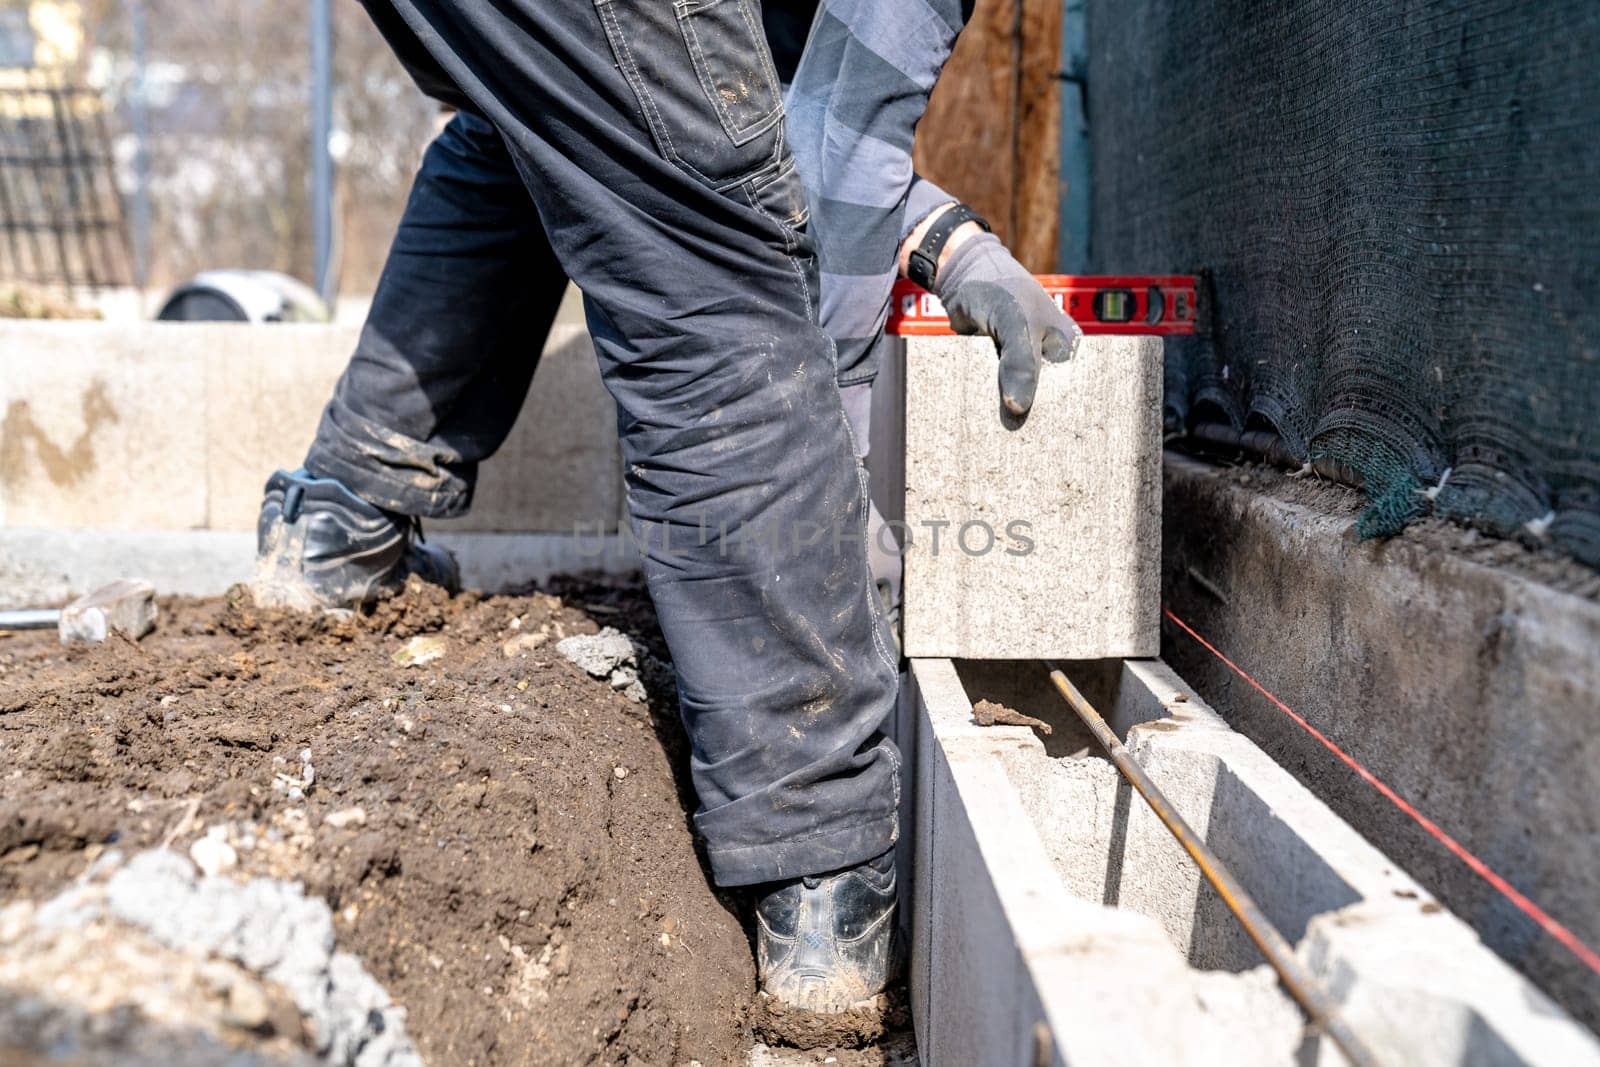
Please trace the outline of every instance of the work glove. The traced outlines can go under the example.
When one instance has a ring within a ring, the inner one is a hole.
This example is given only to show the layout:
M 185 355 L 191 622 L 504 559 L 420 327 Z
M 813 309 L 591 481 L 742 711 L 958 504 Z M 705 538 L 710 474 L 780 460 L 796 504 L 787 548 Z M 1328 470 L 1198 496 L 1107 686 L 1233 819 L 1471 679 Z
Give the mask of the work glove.
M 993 234 L 985 233 L 970 237 L 953 250 L 934 280 L 935 294 L 945 308 L 953 330 L 962 335 L 985 334 L 994 340 L 999 354 L 998 374 L 1001 397 L 1006 410 L 1017 417 L 1026 414 L 1033 403 L 1042 359 L 1058 362 L 1071 358 L 1083 333 Z

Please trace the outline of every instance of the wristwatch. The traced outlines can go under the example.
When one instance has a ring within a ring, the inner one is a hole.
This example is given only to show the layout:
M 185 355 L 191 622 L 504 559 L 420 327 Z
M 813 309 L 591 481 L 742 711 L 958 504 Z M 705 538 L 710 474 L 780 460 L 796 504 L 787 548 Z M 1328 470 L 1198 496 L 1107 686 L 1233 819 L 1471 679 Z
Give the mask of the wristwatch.
M 984 232 L 992 232 L 991 225 L 965 204 L 958 203 L 944 211 L 927 230 L 917 248 L 912 251 L 908 258 L 907 276 L 918 285 L 931 291 L 934 286 L 940 254 L 952 233 L 966 222 L 975 222 Z

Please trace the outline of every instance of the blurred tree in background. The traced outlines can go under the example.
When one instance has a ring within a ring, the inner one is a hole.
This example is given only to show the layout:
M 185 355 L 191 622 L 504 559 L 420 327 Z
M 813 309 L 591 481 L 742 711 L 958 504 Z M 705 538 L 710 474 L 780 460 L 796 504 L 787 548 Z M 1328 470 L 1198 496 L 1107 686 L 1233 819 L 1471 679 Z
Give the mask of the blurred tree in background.
M 87 0 L 81 5 L 88 46 L 84 75 L 112 100 L 120 186 L 130 202 L 137 191 L 134 103 L 142 78 L 147 104 L 151 287 L 169 286 L 200 270 L 221 267 L 271 268 L 310 281 L 313 255 L 309 190 L 310 123 L 309 4 L 302 0 L 223 0 L 205 5 L 183 0 Z M 438 107 L 417 91 L 355 0 L 335 0 L 334 131 L 330 141 L 335 160 L 335 273 L 343 294 L 369 293 L 374 286 L 420 154 L 437 125 Z M 133 31 L 140 4 L 146 28 L 143 64 L 136 54 Z

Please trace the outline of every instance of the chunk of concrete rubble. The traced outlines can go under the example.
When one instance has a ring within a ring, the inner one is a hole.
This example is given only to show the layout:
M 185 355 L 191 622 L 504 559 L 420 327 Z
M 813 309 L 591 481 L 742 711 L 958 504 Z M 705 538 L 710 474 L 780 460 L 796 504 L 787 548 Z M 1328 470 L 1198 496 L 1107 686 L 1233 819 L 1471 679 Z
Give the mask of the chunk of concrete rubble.
M 508 658 L 514 658 L 537 649 L 544 645 L 548 639 L 548 634 L 539 632 L 517 634 L 503 643 L 502 652 Z
M 608 680 L 611 686 L 636 703 L 644 703 L 649 696 L 640 676 L 641 668 L 652 663 L 652 657 L 626 635 L 611 627 L 605 627 L 598 634 L 567 637 L 556 643 L 557 651 L 595 678 Z
M 364 808 L 360 806 L 352 807 L 332 812 L 324 817 L 323 823 L 331 828 L 340 829 L 365 826 L 367 818 Z
M 158 616 L 155 587 L 150 582 L 134 579 L 119 579 L 76 599 L 62 610 L 58 625 L 58 632 L 62 644 L 103 642 L 114 631 L 137 641 L 155 628 Z
M 623 665 L 635 665 L 637 661 L 633 642 L 628 636 L 610 627 L 605 627 L 598 634 L 567 637 L 557 643 L 557 651 L 595 678 L 604 678 Z
M 391 660 L 398 665 L 410 667 L 424 665 L 442 658 L 448 650 L 448 644 L 444 638 L 434 635 L 423 635 L 412 638 L 392 655 Z
M 263 1024 L 270 1007 L 267 988 L 281 990 L 307 1022 L 318 1063 L 356 1067 L 420 1067 L 421 1060 L 405 1031 L 404 1012 L 352 954 L 336 951 L 331 913 L 323 900 L 306 896 L 301 885 L 263 877 L 244 881 L 200 875 L 187 859 L 171 850 L 153 850 L 136 855 L 104 880 L 76 884 L 38 907 L 25 902 L 0 910 L 0 963 L 9 950 L 79 937 L 86 928 L 101 931 L 102 941 L 120 929 L 128 951 L 137 955 L 141 944 L 172 950 L 198 983 L 207 961 L 226 960 L 268 985 L 229 990 L 221 1022 L 247 1030 Z M 127 989 L 120 1003 L 140 1004 L 143 988 Z M 116 955 L 107 943 L 100 954 Z
M 189 848 L 189 857 L 205 876 L 214 876 L 232 869 L 237 865 L 238 858 L 237 851 L 227 842 L 227 826 L 215 825 L 209 829 L 206 835 L 196 840 Z

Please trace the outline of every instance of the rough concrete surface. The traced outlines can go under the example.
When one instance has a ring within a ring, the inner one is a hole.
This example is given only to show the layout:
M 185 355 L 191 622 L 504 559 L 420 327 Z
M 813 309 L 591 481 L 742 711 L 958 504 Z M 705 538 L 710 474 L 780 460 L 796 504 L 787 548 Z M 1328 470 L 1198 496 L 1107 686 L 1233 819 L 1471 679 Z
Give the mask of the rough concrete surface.
M 1348 1018 L 1394 1061 L 1408 1063 L 1600 1063 L 1600 1042 L 1479 940 L 1469 926 L 1437 902 L 1402 866 L 1380 851 L 1250 740 L 1235 731 L 1162 661 L 1129 661 L 1111 700 L 1131 751 L 1189 820 L 1206 822 L 1208 843 L 1250 891 L 1274 925 L 1300 948 L 1301 955 L 1342 1001 Z M 1175 929 L 1195 965 L 1237 968 L 1253 964 L 1255 953 L 1210 887 L 1194 879 L 1194 892 L 1184 895 L 1191 917 Z M 1179 859 L 1175 844 L 1150 812 L 1135 804 L 1122 850 L 1124 871 L 1159 869 Z M 1168 909 L 1162 919 L 1169 923 L 1173 901 L 1153 898 L 1148 881 L 1124 872 L 1118 886 L 1144 886 L 1141 905 Z M 1324 1042 L 1319 1053 L 1327 1063 L 1331 1054 Z
M 1158 338 L 1086 337 L 1073 360 L 1044 366 L 1034 406 L 1024 421 L 1002 413 L 993 343 L 986 338 L 938 337 L 908 339 L 906 356 L 904 514 L 911 543 L 905 555 L 904 634 L 907 655 L 985 658 L 1089 657 L 1156 654 L 1158 641 L 1161 345 Z
M 262 486 L 274 468 L 298 466 L 311 440 L 323 405 L 353 351 L 359 330 L 349 326 L 0 321 L 0 527 L 137 530 L 253 530 Z M 448 525 L 459 530 L 574 532 L 574 524 L 610 532 L 622 513 L 621 465 L 613 404 L 601 385 L 591 347 L 583 327 L 559 324 L 551 334 L 517 427 L 495 458 L 484 464 L 473 513 Z
M 556 645 L 557 651 L 593 677 L 607 680 L 610 685 L 636 703 L 645 703 L 649 691 L 644 676 L 650 674 L 652 684 L 659 686 L 668 669 L 650 655 L 646 648 L 612 627 L 605 627 L 595 635 L 576 635 L 562 639 Z
M 1353 540 L 1351 512 L 1272 489 L 1279 475 L 1238 475 L 1169 455 L 1165 477 L 1164 599 L 1218 648 L 1591 946 L 1600 944 L 1600 717 L 1600 605 L 1414 537 L 1363 543 Z M 1407 870 L 1492 947 L 1591 1028 L 1600 1026 L 1600 978 L 1183 632 L 1168 626 L 1164 647 L 1173 664 L 1229 720 L 1386 854 L 1404 859 Z
M 101 642 L 114 632 L 137 641 L 155 628 L 158 616 L 155 587 L 149 582 L 141 579 L 120 578 L 74 600 L 63 609 L 58 624 L 58 633 L 63 644 Z

